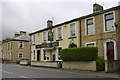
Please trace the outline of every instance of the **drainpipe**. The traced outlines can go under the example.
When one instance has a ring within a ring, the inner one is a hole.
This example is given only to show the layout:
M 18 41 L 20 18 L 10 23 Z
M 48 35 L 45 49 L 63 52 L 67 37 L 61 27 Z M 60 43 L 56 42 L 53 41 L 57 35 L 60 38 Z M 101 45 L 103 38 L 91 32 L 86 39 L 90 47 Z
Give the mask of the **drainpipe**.
M 31 46 L 32 46 L 31 42 L 29 43 L 30 49 L 30 66 L 31 64 L 31 52 L 32 54 L 31 50 Z M 30 41 L 31 39 L 31 34 L 30 36 Z
M 81 26 L 81 19 L 79 24 L 80 26 L 80 47 L 82 47 L 82 37 Z

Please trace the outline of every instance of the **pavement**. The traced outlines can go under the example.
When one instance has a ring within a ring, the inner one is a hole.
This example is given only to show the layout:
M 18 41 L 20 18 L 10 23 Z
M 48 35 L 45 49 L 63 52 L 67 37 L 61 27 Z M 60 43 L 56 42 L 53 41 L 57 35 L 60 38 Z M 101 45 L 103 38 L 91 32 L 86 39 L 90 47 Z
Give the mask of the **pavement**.
M 72 70 L 68 70 L 60 69 L 52 68 L 38 67 L 28 66 L 24 66 L 16 64 L 3 64 L 2 67 L 2 71 L 1 69 L 2 73 L 2 77 L 5 78 L 120 78 L 120 75 L 117 73 L 106 73 L 103 71 L 94 72 L 92 71 L 88 71 Z

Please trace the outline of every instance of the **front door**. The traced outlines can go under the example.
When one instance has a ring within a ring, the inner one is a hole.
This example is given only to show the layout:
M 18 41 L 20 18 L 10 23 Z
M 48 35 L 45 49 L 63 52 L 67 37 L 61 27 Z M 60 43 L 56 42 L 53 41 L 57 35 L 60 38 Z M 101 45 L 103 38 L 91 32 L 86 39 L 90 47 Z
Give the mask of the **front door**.
M 114 60 L 114 42 L 107 42 L 107 60 Z
M 40 61 L 40 50 L 37 50 L 37 61 Z

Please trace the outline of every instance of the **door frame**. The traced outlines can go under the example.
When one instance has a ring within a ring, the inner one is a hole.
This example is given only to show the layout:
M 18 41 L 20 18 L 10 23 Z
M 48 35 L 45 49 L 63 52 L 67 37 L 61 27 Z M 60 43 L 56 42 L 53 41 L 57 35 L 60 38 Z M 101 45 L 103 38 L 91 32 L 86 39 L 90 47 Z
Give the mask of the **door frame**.
M 107 57 L 107 42 L 113 42 L 114 44 L 114 60 L 117 60 L 117 52 L 116 41 L 114 40 L 108 40 L 104 42 L 104 60 L 108 60 Z
M 39 61 L 41 61 L 41 50 L 39 49 L 36 50 L 37 55 L 36 59 L 37 57 L 37 62 L 38 60 L 38 51 L 40 51 L 39 56 Z

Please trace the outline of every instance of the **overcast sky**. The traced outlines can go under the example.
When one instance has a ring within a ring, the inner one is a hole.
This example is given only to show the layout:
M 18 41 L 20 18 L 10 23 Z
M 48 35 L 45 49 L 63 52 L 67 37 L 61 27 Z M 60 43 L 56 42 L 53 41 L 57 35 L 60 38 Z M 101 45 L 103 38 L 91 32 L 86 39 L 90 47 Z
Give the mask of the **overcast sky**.
M 54 25 L 59 23 L 73 19 L 78 17 L 92 13 L 92 7 L 95 2 L 100 4 L 104 6 L 104 9 L 110 8 L 118 5 L 119 0 L 59 0 L 61 1 L 57 0 L 2 0 L 2 2 L 0 2 L 0 28 L 1 26 L 0 30 L 2 30 L 2 37 L 4 38 L 8 37 L 12 37 L 15 32 L 19 32 L 21 30 L 27 31 L 29 33 L 45 28 L 46 28 L 46 22 L 49 18 L 50 20 L 52 19 L 54 23 Z

